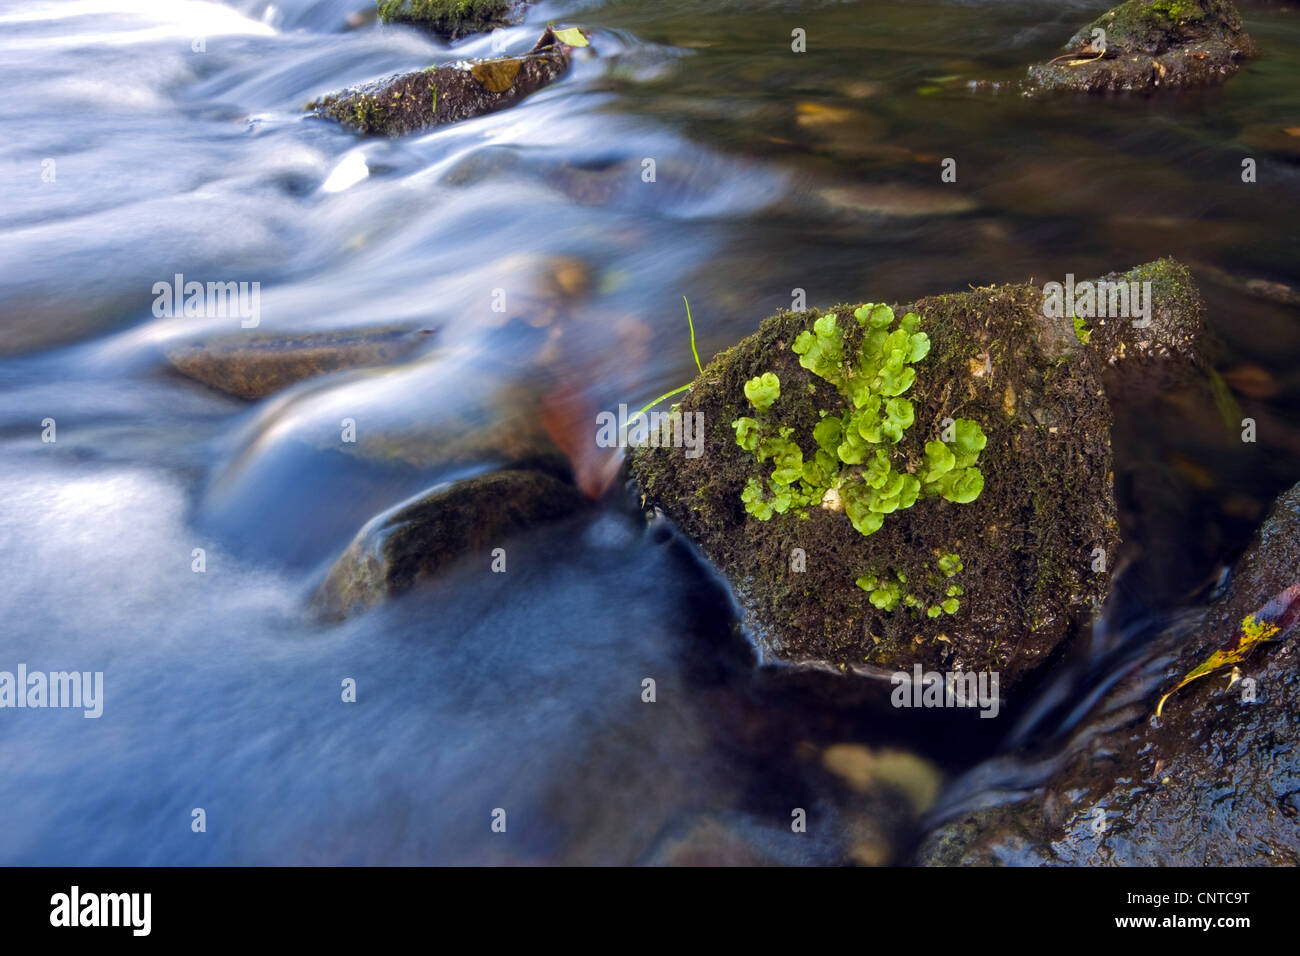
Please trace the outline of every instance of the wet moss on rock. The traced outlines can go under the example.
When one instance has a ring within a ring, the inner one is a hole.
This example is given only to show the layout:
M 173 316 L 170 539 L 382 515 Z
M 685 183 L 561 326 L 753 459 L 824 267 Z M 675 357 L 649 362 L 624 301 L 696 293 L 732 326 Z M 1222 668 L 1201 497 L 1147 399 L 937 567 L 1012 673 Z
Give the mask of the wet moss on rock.
M 332 119 L 364 135 L 398 136 L 434 126 L 455 122 L 507 108 L 562 76 L 570 65 L 569 47 L 548 28 L 532 49 L 526 54 L 428 68 L 422 71 L 398 75 L 326 96 L 306 105 L 307 110 Z
M 455 39 L 508 24 L 515 8 L 521 5 L 517 0 L 378 0 L 378 16 L 384 23 L 403 23 L 421 26 L 449 39 Z
M 823 412 L 835 412 L 843 401 L 834 388 L 801 366 L 791 345 L 825 313 L 840 316 L 846 355 L 855 354 L 862 331 L 852 319 L 856 305 L 799 313 L 781 312 L 763 322 L 755 334 L 715 358 L 697 379 L 680 409 L 704 413 L 705 453 L 694 460 L 673 448 L 638 448 L 630 464 L 648 503 L 672 517 L 736 587 L 752 632 L 771 655 L 788 661 L 872 672 L 913 666 L 997 670 L 1004 688 L 1039 665 L 1105 595 L 1118 540 L 1109 433 L 1111 418 L 1104 378 L 1111 363 L 1147 353 L 1135 343 L 1164 334 L 1161 328 L 1135 330 L 1118 324 L 1088 347 L 1075 336 L 1072 319 L 1047 319 L 1041 285 L 994 286 L 922 299 L 894 311 L 918 313 L 932 346 L 920 363 L 909 395 L 916 422 L 895 447 L 895 455 L 910 474 L 925 468 L 925 443 L 940 438 L 946 419 L 973 419 L 988 438 L 978 460 L 985 484 L 977 499 L 966 504 L 930 497 L 889 515 L 878 531 L 864 537 L 843 514 L 821 506 L 759 520 L 747 513 L 741 495 L 750 479 L 771 471 L 738 445 L 732 422 L 754 411 L 745 396 L 745 383 L 767 371 L 778 375 L 782 394 L 772 407 L 810 461 L 819 449 L 810 437 Z M 1152 325 L 1170 321 L 1188 335 L 1200 322 L 1199 301 L 1186 270 L 1167 259 L 1132 273 L 1156 277 L 1164 294 L 1184 306 L 1158 305 Z M 901 602 L 887 611 L 854 581 L 863 576 L 903 578 L 917 594 L 960 588 L 959 608 L 933 617 Z M 940 568 L 941 557 L 960 554 L 961 572 L 950 577 Z M 791 567 L 797 548 L 805 555 L 802 572 Z
M 1067 55 L 1029 67 L 1027 91 L 1128 92 L 1199 86 L 1220 82 L 1237 71 L 1244 60 L 1257 54 L 1257 47 L 1243 29 L 1240 15 L 1230 0 L 1127 0 L 1079 30 L 1064 46 Z M 1100 30 L 1105 34 L 1104 48 L 1093 47 L 1094 32 Z

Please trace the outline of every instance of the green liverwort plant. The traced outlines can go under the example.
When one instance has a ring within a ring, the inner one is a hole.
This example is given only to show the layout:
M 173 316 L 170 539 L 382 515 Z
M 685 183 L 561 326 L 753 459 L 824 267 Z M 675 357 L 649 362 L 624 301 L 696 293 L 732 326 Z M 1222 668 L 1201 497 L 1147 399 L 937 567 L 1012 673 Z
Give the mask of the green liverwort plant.
M 817 504 L 844 513 L 857 531 L 868 536 L 881 528 L 887 515 L 912 507 L 922 497 L 940 497 L 961 505 L 978 499 L 985 481 L 976 463 L 987 439 L 978 423 L 967 419 L 954 419 L 939 440 L 925 442 L 923 459 L 911 459 L 897 447 L 915 422 L 915 408 L 907 396 L 917 377 L 916 367 L 931 351 L 918 314 L 911 311 L 898 320 L 889 305 L 867 303 L 853 312 L 862 336 L 851 354 L 838 316 L 825 314 L 797 336 L 791 347 L 801 366 L 834 387 L 843 401 L 840 409 L 820 412 L 808 446 L 797 441 L 792 428 L 778 423 L 781 382 L 774 372 L 765 372 L 745 383 L 744 394 L 755 414 L 732 421 L 737 443 L 766 467 L 766 475 L 751 477 L 740 495 L 747 512 L 762 521 L 789 512 L 805 518 L 809 507 Z M 908 597 L 910 607 L 922 603 L 892 579 L 870 576 L 858 579 L 876 607 L 890 611 Z M 955 593 L 926 609 L 933 616 L 958 609 Z M 805 458 L 805 446 L 817 449 Z
M 738 444 L 772 468 L 766 480 L 752 477 L 741 496 L 748 512 L 763 520 L 794 509 L 797 514 L 816 502 L 844 510 L 855 529 L 867 536 L 880 528 L 888 514 L 911 507 L 920 497 L 941 497 L 960 504 L 974 501 L 983 489 L 983 475 L 975 465 L 987 439 L 976 422 L 957 418 L 945 440 L 926 442 L 924 462 L 910 467 L 895 448 L 915 422 L 914 406 L 906 396 L 916 378 L 915 366 L 929 354 L 930 342 L 916 313 L 908 313 L 895 323 L 894 311 L 886 305 L 866 304 L 853 313 L 864 334 L 855 356 L 845 356 L 845 335 L 835 314 L 823 315 L 791 345 L 801 365 L 836 388 L 845 404 L 838 414 L 823 412 L 811 435 L 817 451 L 807 460 L 791 429 L 769 421 L 768 413 L 781 397 L 781 385 L 776 373 L 766 372 L 745 383 L 744 392 L 754 411 L 763 417 L 741 417 L 732 422 Z
M 895 571 L 856 578 L 856 585 L 868 593 L 870 602 L 881 611 L 893 611 L 900 602 L 908 608 L 934 619 L 943 614 L 955 614 L 960 607 L 959 596 L 965 592 L 958 584 L 947 584 L 945 588 L 946 581 L 962 570 L 962 564 L 957 554 L 941 554 L 938 563 L 938 572 L 931 571 L 928 564 L 924 566 L 926 570 L 924 586 L 919 583 L 911 584 L 903 573 Z M 936 593 L 943 589 L 942 598 Z M 927 600 L 926 593 L 932 596 Z

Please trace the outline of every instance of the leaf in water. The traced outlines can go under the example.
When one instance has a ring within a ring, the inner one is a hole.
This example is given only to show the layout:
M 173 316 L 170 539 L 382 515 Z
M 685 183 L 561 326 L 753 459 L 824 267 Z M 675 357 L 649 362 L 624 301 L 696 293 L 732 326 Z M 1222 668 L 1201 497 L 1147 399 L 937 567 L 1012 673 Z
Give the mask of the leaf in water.
M 1156 709 L 1156 718 L 1160 717 L 1165 701 L 1183 687 L 1195 680 L 1225 666 L 1242 662 L 1257 645 L 1284 635 L 1300 617 L 1300 583 L 1296 583 L 1281 592 L 1256 612 L 1246 616 L 1228 643 L 1190 671 L 1178 684 L 1161 698 Z
M 573 27 L 553 31 L 554 37 L 561 42 L 573 47 L 585 47 L 590 44 L 579 28 Z
M 516 58 L 483 61 L 475 64 L 470 69 L 472 76 L 485 88 L 491 92 L 500 93 L 507 91 L 513 84 L 521 66 L 521 60 Z

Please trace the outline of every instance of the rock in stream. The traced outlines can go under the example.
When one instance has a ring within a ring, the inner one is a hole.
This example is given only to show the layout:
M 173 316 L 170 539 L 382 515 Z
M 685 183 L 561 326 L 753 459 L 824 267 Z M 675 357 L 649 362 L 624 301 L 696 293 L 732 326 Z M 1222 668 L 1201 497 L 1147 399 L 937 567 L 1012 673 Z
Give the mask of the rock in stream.
M 1165 700 L 1159 720 L 1154 715 L 1158 698 L 1220 647 L 1251 617 L 1296 585 L 1300 577 L 1300 488 L 1299 484 L 1281 496 L 1235 570 L 1227 593 L 1185 628 L 1153 677 L 1140 668 L 1115 685 L 1097 712 L 1060 752 L 1042 758 L 1048 774 L 1015 792 L 987 793 L 989 806 L 951 815 L 924 840 L 917 861 L 931 865 L 1084 865 L 1177 866 L 1298 865 L 1300 855 L 1300 646 L 1288 627 L 1251 651 L 1233 675 L 1227 666 L 1184 687 Z
M 1196 361 L 1195 344 L 1201 330 L 1201 300 L 1185 267 L 1163 259 L 1110 278 L 1147 290 L 1154 305 L 1149 318 L 1073 319 L 1092 312 L 1077 301 L 1054 310 L 1040 285 L 1002 285 L 925 298 L 899 309 L 868 305 L 777 314 L 706 366 L 678 407 L 680 415 L 702 415 L 703 453 L 691 458 L 679 447 L 638 447 L 630 463 L 648 504 L 671 517 L 732 583 L 744 609 L 747 625 L 766 654 L 786 662 L 877 675 L 914 666 L 1000 673 L 1002 691 L 1039 665 L 1080 623 L 1089 620 L 1106 593 L 1118 539 L 1110 441 L 1109 383 Z M 748 396 L 765 377 L 780 393 L 764 411 Z M 901 343 L 906 354 L 890 370 L 891 347 Z
M 518 0 L 377 0 L 377 13 L 382 22 L 409 24 L 425 28 L 446 39 L 452 40 L 510 24 L 523 3 Z
M 235 333 L 170 345 L 164 352 L 170 366 L 180 375 L 239 398 L 256 401 L 303 380 L 346 369 L 387 365 L 413 354 L 428 339 L 430 330 L 415 330 L 404 326 L 346 331 L 290 334 L 270 333 Z
M 315 598 L 315 607 L 324 617 L 338 619 L 373 606 L 386 598 L 410 589 L 418 579 L 432 577 L 455 561 L 473 553 L 480 553 L 486 570 L 491 560 L 490 551 L 502 543 L 507 536 L 578 512 L 588 501 L 574 485 L 544 471 L 506 469 L 442 486 L 398 506 L 368 522 L 331 569 Z
M 394 76 L 323 97 L 306 105 L 306 109 L 330 118 L 362 134 L 398 136 L 437 125 L 452 123 L 507 108 L 562 76 L 569 67 L 572 44 L 562 41 L 549 26 L 531 50 L 523 55 L 468 61 Z M 575 43 L 580 35 L 575 29 L 561 32 Z
M 1136 92 L 1200 86 L 1221 82 L 1236 72 L 1244 60 L 1257 54 L 1256 45 L 1243 30 L 1241 17 L 1230 0 L 1127 0 L 1079 30 L 1063 47 L 1066 53 L 1048 62 L 1030 66 L 1024 90 L 1102 93 Z

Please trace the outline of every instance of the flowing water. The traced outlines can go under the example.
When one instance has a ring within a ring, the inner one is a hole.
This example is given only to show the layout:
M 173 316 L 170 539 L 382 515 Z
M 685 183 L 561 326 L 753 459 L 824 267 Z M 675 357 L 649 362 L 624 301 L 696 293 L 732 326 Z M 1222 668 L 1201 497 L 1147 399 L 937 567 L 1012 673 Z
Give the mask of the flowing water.
M 699 819 L 720 819 L 787 863 L 843 860 L 842 813 L 809 753 L 837 741 L 913 749 L 955 774 L 996 753 L 995 721 L 895 713 L 837 679 L 757 667 L 723 587 L 668 527 L 637 522 L 614 496 L 593 513 L 512 540 L 506 575 L 469 565 L 380 610 L 328 628 L 303 611 L 323 569 L 367 519 L 429 486 L 498 465 L 527 443 L 545 409 L 578 428 L 622 402 L 636 408 L 694 375 L 681 299 L 689 298 L 705 360 L 804 290 L 810 306 L 873 298 L 897 301 L 994 282 L 1089 277 L 1172 254 L 1192 265 L 1203 288 L 1219 366 L 1260 433 L 1252 446 L 1226 425 L 1206 386 L 1118 408 L 1115 441 L 1133 614 L 1172 606 L 1239 552 L 1273 495 L 1300 475 L 1300 325 L 1276 284 L 1297 288 L 1300 21 L 1268 6 L 1248 6 L 1248 29 L 1267 53 L 1221 89 L 1124 101 L 973 93 L 970 79 L 1014 77 L 1107 5 L 1049 0 L 821 4 L 702 2 L 539 3 L 521 24 L 449 47 L 417 31 L 354 20 L 366 0 L 3 0 L 0 12 L 0 502 L 0 669 L 104 671 L 104 713 L 5 710 L 0 730 L 0 861 L 24 863 L 455 862 L 637 862 Z M 186 280 L 260 282 L 260 329 L 291 333 L 404 325 L 429 331 L 421 350 L 388 370 L 335 373 L 253 404 L 226 397 L 168 371 L 168 348 L 238 326 L 239 319 L 155 315 L 155 283 Z M 590 28 L 593 46 L 562 80 L 509 110 L 398 140 L 362 139 L 300 110 L 312 97 L 380 75 L 531 46 L 549 19 Z M 807 807 L 815 824 L 805 840 L 790 837 L 790 807 Z M 356 450 L 338 451 L 342 420 L 358 423 Z M 508 837 L 489 831 L 493 809 L 508 809 Z M 943 159 L 956 159 L 957 183 L 939 181 Z M 657 703 L 641 703 L 643 678 L 657 681 Z M 791 52 L 792 30 L 806 30 L 808 53 Z M 1256 160 L 1258 182 L 1242 183 L 1242 159 Z M 193 809 L 206 811 L 207 832 L 191 831 Z M 356 680 L 357 703 L 340 700 L 346 678 Z

